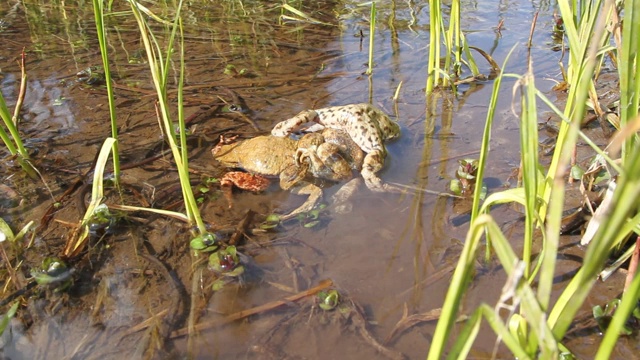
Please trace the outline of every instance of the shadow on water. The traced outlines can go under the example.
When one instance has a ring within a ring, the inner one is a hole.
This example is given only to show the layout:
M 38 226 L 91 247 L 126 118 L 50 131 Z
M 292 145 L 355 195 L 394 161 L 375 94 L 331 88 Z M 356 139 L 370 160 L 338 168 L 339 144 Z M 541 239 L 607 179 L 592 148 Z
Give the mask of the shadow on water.
M 436 322 L 424 321 L 392 332 L 404 315 L 423 314 L 441 306 L 467 227 L 451 220 L 468 212 L 469 202 L 424 193 L 380 194 L 363 189 L 354 197 L 350 214 L 325 214 L 319 226 L 307 228 L 294 223 L 270 232 L 253 231 L 238 245 L 248 269 L 241 283 L 233 282 L 215 293 L 211 290 L 213 273 L 204 269 L 199 288 L 192 288 L 193 262 L 207 260 L 190 257 L 188 230 L 179 222 L 146 214 L 127 214 L 110 232 L 98 236 L 76 267 L 73 281 L 65 291 L 39 288 L 28 297 L 4 338 L 2 354 L 8 358 L 180 357 L 187 353 L 187 339 L 182 335 L 190 305 L 196 307 L 199 323 L 211 324 L 192 340 L 195 357 L 332 358 L 425 357 Z M 425 102 L 424 92 L 429 33 L 427 3 L 387 1 L 380 2 L 373 77 L 363 76 L 367 61 L 368 9 L 349 1 L 304 2 L 303 11 L 330 25 L 289 22 L 280 25 L 281 2 L 247 1 L 192 2 L 183 9 L 186 49 L 185 114 L 190 117 L 192 178 L 205 220 L 222 234 L 233 233 L 249 209 L 256 213 L 248 228 L 258 227 L 268 213 L 290 210 L 301 200 L 273 187 L 262 194 L 234 193 L 234 206 L 229 210 L 218 186 L 206 180 L 220 177 L 224 170 L 214 164 L 209 151 L 222 133 L 254 137 L 301 110 L 369 101 L 394 116 L 402 127 L 402 137 L 388 145 L 389 155 L 383 177 L 387 181 L 435 191 L 446 191 L 461 158 L 476 157 L 492 83 L 461 86 L 456 94 L 442 93 Z M 52 194 L 39 182 L 29 180 L 6 160 L 0 167 L 2 197 L 11 197 L 16 201 L 0 203 L 3 218 L 16 229 L 31 220 L 40 221 L 55 199 L 63 199 L 45 226 L 40 227 L 30 248 L 5 247 L 15 263 L 23 261 L 12 284 L 5 284 L 5 296 L 28 283 L 29 269 L 39 267 L 44 257 L 59 255 L 73 225 L 82 217 L 90 186 L 77 180 L 89 170 L 104 138 L 110 134 L 106 89 L 100 84 L 89 84 L 76 74 L 101 63 L 91 5 L 83 1 L 47 1 L 25 0 L 0 4 L 2 50 L 0 54 L 0 87 L 9 104 L 14 105 L 20 81 L 17 62 L 24 47 L 27 54 L 28 85 L 20 130 Z M 107 19 L 110 60 L 113 67 L 125 186 L 122 200 L 110 194 L 111 202 L 162 208 L 180 207 L 178 181 L 173 165 L 163 155 L 164 147 L 155 116 L 153 91 L 142 45 L 128 5 L 118 2 Z M 543 79 L 557 75 L 558 55 L 550 50 L 551 9 L 483 2 L 465 4 L 463 23 L 469 40 L 501 62 L 514 43 L 526 41 L 531 14 L 539 9 L 547 18 L 534 38 L 540 87 L 548 92 L 553 83 Z M 493 139 L 495 154 L 487 174 L 505 184 L 518 160 L 518 124 L 506 100 L 500 102 Z M 313 296 L 271 303 L 318 285 L 322 279 L 331 279 L 343 298 L 338 310 L 322 311 Z M 488 268 L 473 285 L 464 307 L 471 310 L 479 302 L 496 300 L 505 278 Z M 275 308 L 231 322 L 224 320 L 226 316 L 269 303 Z M 493 336 L 480 337 L 477 356 L 485 356 L 493 349 Z M 170 18 L 171 8 L 148 4 L 157 15 Z M 523 73 L 526 63 L 509 63 L 509 72 Z M 391 99 L 402 81 L 397 108 Z M 502 18 L 506 21 L 501 34 L 494 29 Z M 506 220 L 518 218 L 516 213 L 504 210 Z M 506 85 L 503 99 L 509 99 L 511 90 Z M 327 188 L 325 199 L 338 190 Z M 227 111 L 232 104 L 243 111 Z M 159 37 L 167 35 L 157 26 Z

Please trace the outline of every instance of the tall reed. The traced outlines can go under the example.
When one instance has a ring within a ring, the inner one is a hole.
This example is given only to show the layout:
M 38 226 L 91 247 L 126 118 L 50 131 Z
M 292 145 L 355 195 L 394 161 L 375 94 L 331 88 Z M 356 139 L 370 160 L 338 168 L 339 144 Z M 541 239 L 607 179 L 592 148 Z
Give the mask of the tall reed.
M 598 273 L 607 259 L 610 249 L 625 238 L 619 234 L 640 228 L 640 216 L 628 217 L 640 209 L 640 147 L 635 139 L 635 130 L 640 127 L 636 106 L 620 133 L 626 150 L 613 199 L 614 206 L 608 213 L 587 250 L 582 266 L 554 303 L 550 297 L 554 278 L 564 198 L 566 172 L 578 137 L 587 138 L 580 132 L 580 124 L 586 110 L 585 105 L 589 92 L 593 87 L 593 75 L 607 46 L 605 30 L 610 24 L 610 16 L 615 9 L 614 4 L 597 1 L 583 3 L 579 24 L 573 23 L 572 3 L 561 0 L 557 3 L 568 22 L 567 32 L 571 54 L 569 99 L 564 111 L 555 110 L 563 120 L 552 165 L 544 174 L 538 158 L 536 101 L 541 100 L 556 109 L 535 87 L 531 66 L 528 73 L 519 77 L 521 113 L 521 158 L 524 175 L 523 186 L 491 194 L 479 208 L 479 191 L 476 192 L 470 229 L 443 306 L 442 315 L 437 325 L 428 359 L 439 359 L 443 357 L 447 341 L 455 322 L 461 301 L 472 278 L 476 255 L 483 233 L 487 239 L 487 246 L 494 250 L 508 277 L 499 300 L 493 307 L 483 303 L 475 310 L 450 350 L 447 358 L 466 358 L 479 331 L 481 322 L 484 318 L 511 352 L 518 358 L 556 358 L 569 351 L 560 343 L 592 287 Z M 525 207 L 524 253 L 519 257 L 489 213 L 491 206 L 506 202 L 517 202 Z M 597 355 L 601 359 L 608 358 L 625 321 L 635 307 L 640 291 L 640 280 L 635 279 L 624 297 L 607 331 Z M 635 73 L 627 73 L 627 79 L 623 81 L 621 72 L 621 91 L 630 104 L 635 104 L 639 95 Z M 495 105 L 492 99 L 483 138 L 478 176 L 483 173 L 490 135 L 491 119 Z M 625 57 L 635 46 L 623 40 L 619 67 L 630 69 L 635 66 L 635 56 Z M 530 258 L 534 231 L 538 226 L 542 231 L 542 251 L 535 260 Z M 633 22 L 638 13 L 628 7 L 638 6 L 628 2 L 624 9 L 625 24 Z M 495 80 L 493 96 L 495 100 L 502 77 L 507 75 L 502 74 Z M 509 315 L 504 319 L 500 312 L 503 308 L 509 310 Z
M 376 11 L 376 2 L 372 0 L 371 4 L 370 17 L 369 45 L 368 58 L 368 67 L 366 71 L 366 75 L 371 75 L 373 71 L 373 66 L 374 66 L 373 62 L 374 44 L 375 36 L 376 16 L 377 18 Z
M 93 0 L 94 17 L 96 25 L 96 28 L 104 71 L 105 80 L 107 91 L 110 117 L 111 131 L 111 138 L 115 139 L 112 150 L 113 156 L 114 177 L 117 185 L 119 183 L 120 175 L 120 166 L 118 144 L 117 140 L 118 136 L 117 121 L 115 107 L 114 93 L 108 55 L 108 46 L 106 40 L 106 31 L 104 27 L 104 0 Z
M 207 232 L 206 227 L 200 215 L 190 182 L 188 164 L 188 157 L 186 143 L 186 129 L 182 106 L 182 84 L 184 80 L 184 56 L 182 40 L 182 26 L 180 18 L 180 12 L 182 8 L 182 0 L 178 2 L 174 18 L 170 25 L 170 34 L 166 46 L 166 50 L 162 51 L 159 43 L 141 12 L 150 13 L 150 11 L 134 0 L 129 0 L 135 18 L 138 24 L 141 37 L 145 47 L 150 71 L 158 99 L 159 115 L 161 119 L 162 130 L 170 146 L 171 151 L 178 170 L 184 202 L 188 219 L 197 226 L 198 231 L 202 234 Z M 170 67 L 171 56 L 173 52 L 175 37 L 180 30 L 180 74 L 178 88 L 179 97 L 178 118 L 180 133 L 176 135 L 169 109 L 169 104 L 167 96 L 167 84 Z M 178 145 L 177 136 L 180 137 L 181 146 Z
M 20 108 L 26 87 L 26 74 L 24 66 L 24 52 L 22 55 L 22 64 L 21 66 L 22 72 L 20 92 L 13 116 L 12 117 L 1 90 L 0 93 L 0 116 L 7 130 L 4 127 L 0 126 L 0 138 L 12 155 L 20 155 L 22 159 L 28 159 L 29 157 L 28 153 L 23 143 L 18 130 Z
M 460 26 L 460 0 L 452 0 L 450 6 L 449 27 L 445 27 L 442 4 L 440 0 L 429 1 L 429 10 L 430 26 L 429 33 L 430 37 L 429 46 L 429 54 L 427 68 L 427 79 L 425 91 L 427 95 L 431 94 L 433 90 L 439 86 L 450 86 L 453 79 L 457 78 L 462 72 L 462 66 L 465 65 L 469 67 L 473 76 L 479 75 L 479 71 L 470 50 Z M 462 57 L 463 52 L 467 56 L 466 63 Z M 444 44 L 444 50 L 440 47 Z

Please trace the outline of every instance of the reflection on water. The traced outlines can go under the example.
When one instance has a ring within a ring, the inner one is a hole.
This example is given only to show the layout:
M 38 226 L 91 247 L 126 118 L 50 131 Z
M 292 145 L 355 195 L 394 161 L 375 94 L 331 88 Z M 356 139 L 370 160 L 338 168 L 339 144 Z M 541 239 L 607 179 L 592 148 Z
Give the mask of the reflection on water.
M 89 278 L 81 278 L 68 296 L 54 303 L 34 298 L 22 312 L 31 314 L 33 325 L 22 330 L 14 329 L 15 342 L 4 342 L 4 355 L 21 357 L 113 357 L 115 344 L 119 352 L 141 357 L 150 348 L 162 348 L 165 356 L 182 356 L 188 350 L 185 337 L 166 342 L 161 338 L 186 325 L 188 306 L 197 307 L 197 321 L 206 322 L 278 299 L 313 286 L 329 277 L 351 301 L 360 305 L 367 322 L 359 325 L 357 312 L 342 319 L 330 318 L 313 307 L 309 299 L 257 316 L 204 332 L 190 345 L 197 357 L 255 356 L 259 358 L 310 357 L 363 358 L 380 357 L 381 351 L 357 330 L 364 325 L 381 344 L 407 310 L 410 315 L 441 307 L 456 254 L 466 233 L 466 225 L 454 226 L 450 219 L 467 211 L 470 204 L 417 191 L 404 194 L 378 194 L 363 190 L 353 200 L 353 210 L 311 229 L 290 225 L 263 247 L 246 245 L 251 265 L 243 286 L 232 285 L 215 294 L 210 291 L 211 273 L 204 270 L 202 284 L 192 284 L 192 264 L 181 224 L 152 220 L 132 220 L 135 225 L 107 240 L 111 246 L 94 259 Z M 227 103 L 245 103 L 250 117 L 262 131 L 304 109 L 370 101 L 398 119 L 404 134 L 389 145 L 384 180 L 417 188 L 445 192 L 461 158 L 473 157 L 478 149 L 492 82 L 459 86 L 457 93 L 443 92 L 425 102 L 426 61 L 429 44 L 428 3 L 390 0 L 379 2 L 373 77 L 363 76 L 368 59 L 368 8 L 351 1 L 304 2 L 303 10 L 312 17 L 335 25 L 317 25 L 283 20 L 280 2 L 250 1 L 192 1 L 183 8 L 186 57 L 186 115 Z M 10 105 L 16 102 L 19 68 L 15 61 L 26 48 L 29 81 L 21 128 L 27 139 L 33 137 L 48 145 L 38 150 L 55 197 L 61 196 L 74 180 L 69 174 L 87 171 L 102 139 L 110 134 L 105 90 L 97 85 L 60 83 L 81 70 L 101 63 L 90 4 L 83 1 L 26 1 L 0 4 L 2 49 L 0 53 L 1 89 Z M 127 3 L 117 2 L 107 18 L 110 57 L 115 75 L 117 111 L 123 152 L 131 162 L 161 147 L 146 59 Z M 556 76 L 558 55 L 550 50 L 551 13 L 549 4 L 464 2 L 462 22 L 470 43 L 486 51 L 500 64 L 514 44 L 526 42 L 532 13 L 541 10 L 532 52 L 540 77 L 537 83 L 544 92 L 553 84 L 543 79 Z M 506 82 L 495 122 L 493 156 L 487 176 L 506 182 L 517 156 L 517 121 L 510 112 L 510 84 Z M 201 176 L 218 176 L 208 152 L 223 128 L 250 136 L 257 134 L 240 115 L 214 112 L 191 129 L 200 140 L 194 147 L 191 162 Z M 279 193 L 239 194 L 235 209 L 227 210 L 208 197 L 203 206 L 204 216 L 217 227 L 235 227 L 247 205 L 263 216 L 275 205 L 284 210 L 300 199 Z M 154 201 L 163 201 L 158 193 L 177 182 L 167 162 L 154 167 L 125 171 L 126 178 Z M 426 355 L 434 322 L 407 330 L 385 346 L 415 359 Z M 68 231 L 61 223 L 80 219 L 72 204 L 62 208 L 51 228 L 37 235 L 37 245 L 55 253 Z M 166 309 L 174 312 L 161 334 L 127 330 Z M 472 290 L 465 308 L 498 296 L 503 278 Z M 29 213 L 11 213 L 16 220 L 39 220 L 48 204 L 29 205 Z M 507 71 L 523 74 L 525 48 L 518 46 Z M 135 247 L 143 245 L 162 262 L 160 266 L 136 256 Z M 158 16 L 169 19 L 174 12 L 170 6 L 146 4 Z M 163 40 L 167 34 L 166 29 L 156 23 L 152 30 Z M 489 74 L 490 65 L 478 59 L 482 73 Z M 391 100 L 401 83 L 397 107 Z M 33 263 L 37 263 L 37 253 L 25 255 Z M 173 85 L 179 73 L 175 69 L 169 82 Z M 194 288 L 204 295 L 188 298 Z M 336 190 L 329 188 L 326 199 Z M 501 32 L 495 29 L 504 20 Z

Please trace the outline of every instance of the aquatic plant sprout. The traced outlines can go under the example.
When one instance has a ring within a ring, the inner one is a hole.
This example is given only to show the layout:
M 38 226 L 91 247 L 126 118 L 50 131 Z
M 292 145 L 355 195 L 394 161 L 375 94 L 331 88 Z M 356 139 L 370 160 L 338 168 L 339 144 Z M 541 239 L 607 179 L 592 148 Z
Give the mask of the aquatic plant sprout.
M 25 55 L 23 51 L 21 67 L 22 71 L 20 94 L 14 110 L 14 115 L 12 116 L 8 108 L 2 92 L 0 90 L 0 116 L 5 126 L 9 132 L 8 134 L 4 127 L 0 126 L 0 138 L 12 155 L 19 154 L 24 160 L 28 160 L 29 156 L 27 151 L 24 146 L 18 130 L 19 116 L 23 96 L 26 89 L 26 75 L 24 65 L 24 59 Z
M 456 79 L 461 73 L 463 65 L 467 65 L 474 77 L 480 74 L 474 59 L 470 51 L 470 47 L 467 43 L 460 26 L 460 0 L 455 0 L 445 6 L 450 7 L 450 14 L 448 28 L 445 27 L 442 5 L 440 0 L 429 1 L 429 16 L 430 20 L 429 41 L 429 54 L 427 66 L 427 78 L 425 92 L 427 96 L 431 94 L 436 87 L 441 86 L 448 86 L 452 85 L 452 79 Z M 441 61 L 442 44 L 444 44 L 444 66 Z M 466 55 L 467 61 L 462 60 L 462 52 Z
M 117 140 L 112 138 L 106 138 L 102 146 L 95 165 L 91 195 L 91 199 L 82 219 L 67 243 L 63 252 L 63 256 L 67 258 L 72 258 L 78 255 L 83 249 L 89 237 L 90 230 L 89 225 L 91 219 L 96 211 L 102 203 L 104 196 L 104 174 L 107 161 L 114 144 Z

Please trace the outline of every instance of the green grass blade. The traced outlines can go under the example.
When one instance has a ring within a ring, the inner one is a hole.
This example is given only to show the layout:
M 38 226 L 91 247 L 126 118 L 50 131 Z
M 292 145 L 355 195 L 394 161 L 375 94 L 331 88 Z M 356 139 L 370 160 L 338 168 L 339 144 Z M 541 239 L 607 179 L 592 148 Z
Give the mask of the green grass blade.
M 530 265 L 531 251 L 533 243 L 533 234 L 535 229 L 537 208 L 538 192 L 538 129 L 537 114 L 536 107 L 534 78 L 530 67 L 527 73 L 520 79 L 521 105 L 521 124 L 520 135 L 521 157 L 523 183 L 525 196 L 525 218 L 523 259 L 525 266 L 525 276 L 528 277 L 530 273 Z
M 113 138 L 109 137 L 104 142 L 102 146 L 95 165 L 92 187 L 91 199 L 88 205 L 80 225 L 80 231 L 77 236 L 70 241 L 64 251 L 64 256 L 70 256 L 77 253 L 85 244 L 89 236 L 89 223 L 96 209 L 101 203 L 104 196 L 104 185 L 103 181 L 106 164 L 113 147 L 113 145 L 117 140 Z
M 583 266 L 569 284 L 554 306 L 549 316 L 549 322 L 557 339 L 563 337 L 570 325 L 575 315 L 584 301 L 595 280 L 598 273 L 607 259 L 610 249 L 618 235 L 619 229 L 624 226 L 631 211 L 637 211 L 640 199 L 640 149 L 636 146 L 624 167 L 625 172 L 618 177 L 618 184 L 614 193 L 612 210 L 603 220 L 588 248 L 584 259 Z
M 376 5 L 375 1 L 371 3 L 370 20 L 369 48 L 368 68 L 366 71 L 366 75 L 371 75 L 373 70 L 373 63 L 374 41 L 375 36 L 376 16 Z
M 467 289 L 472 276 L 475 263 L 475 255 L 484 230 L 484 226 L 476 221 L 471 223 L 462 251 L 448 289 L 442 309 L 441 315 L 435 330 L 427 358 L 429 360 L 439 360 L 443 358 L 446 345 L 458 311 L 464 293 Z
M 638 63 L 638 53 L 640 49 L 638 42 L 638 34 L 640 34 L 640 0 L 624 1 L 624 13 L 622 41 L 622 48 L 620 49 L 619 60 L 620 96 L 620 120 L 622 126 L 636 117 L 638 113 L 638 108 L 640 105 L 640 77 L 637 73 Z M 632 142 L 628 142 L 624 144 L 622 156 L 624 158 L 631 150 L 632 146 Z
M 24 158 L 28 160 L 28 153 L 24 147 L 17 128 L 13 121 L 13 118 L 6 104 L 4 97 L 0 91 L 0 116 L 12 137 L 10 138 L 6 131 L 0 126 L 0 138 L 5 144 L 12 155 L 19 154 Z
M 102 59 L 108 98 L 108 104 L 110 113 L 111 131 L 111 138 L 118 139 L 118 131 L 113 87 L 108 56 L 108 45 L 106 41 L 106 32 L 104 26 L 104 4 L 103 0 L 93 0 L 94 15 L 96 26 L 98 40 Z M 113 145 L 113 157 L 114 175 L 116 183 L 119 184 L 120 174 L 120 166 L 118 146 L 117 140 Z
M 505 58 L 500 74 L 495 79 L 492 92 L 487 115 L 483 132 L 482 140 L 478 165 L 477 179 L 483 179 L 485 168 L 489 154 L 491 137 L 491 131 L 499 94 L 506 64 L 517 45 L 514 45 Z M 480 208 L 481 194 L 482 181 L 477 181 L 474 193 L 472 209 L 471 222 L 478 216 L 478 212 Z
M 467 322 L 458 337 L 456 342 L 447 357 L 447 359 L 457 359 L 461 360 L 468 359 L 471 347 L 480 329 L 481 320 L 485 318 L 496 334 L 500 336 L 514 356 L 520 359 L 529 359 L 531 358 L 521 346 L 515 337 L 511 333 L 508 328 L 490 306 L 486 304 L 481 304 L 474 312 L 471 317 Z
M 425 91 L 428 97 L 440 83 L 440 34 L 442 21 L 441 4 L 441 0 L 432 0 L 429 2 L 430 22 L 430 28 L 429 33 L 430 37 L 429 46 L 429 52 L 427 72 L 427 81 Z
M 161 125 L 171 150 L 178 172 L 181 184 L 181 188 L 188 218 L 191 223 L 196 223 L 198 230 L 202 233 L 206 232 L 206 228 L 202 219 L 191 187 L 188 166 L 188 160 L 186 144 L 186 132 L 182 110 L 178 110 L 181 132 L 180 137 L 182 146 L 178 146 L 176 135 L 169 111 L 167 96 L 167 85 L 169 62 L 173 49 L 174 40 L 178 30 L 182 36 L 180 17 L 180 10 L 183 1 L 179 2 L 166 52 L 166 64 L 163 64 L 163 57 L 158 43 L 146 22 L 142 17 L 135 1 L 129 0 L 132 10 L 138 24 L 141 36 L 147 53 L 149 66 L 158 98 L 158 105 L 160 109 Z M 181 49 L 181 61 L 182 73 L 184 70 L 184 53 Z M 185 74 L 181 73 L 180 79 L 179 90 L 181 89 Z M 179 99 L 183 95 L 179 94 Z
M 0 335 L 2 335 L 6 329 L 9 324 L 11 320 L 15 315 L 19 306 L 20 302 L 16 301 L 9 309 L 5 314 L 1 316 L 0 321 Z
M 629 317 L 637 306 L 640 295 L 640 277 L 637 271 L 629 289 L 623 294 L 622 301 L 616 310 L 612 320 L 609 325 L 596 355 L 595 359 L 600 360 L 606 360 L 610 359 L 618 338 Z

